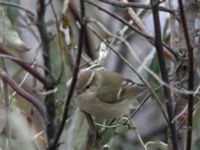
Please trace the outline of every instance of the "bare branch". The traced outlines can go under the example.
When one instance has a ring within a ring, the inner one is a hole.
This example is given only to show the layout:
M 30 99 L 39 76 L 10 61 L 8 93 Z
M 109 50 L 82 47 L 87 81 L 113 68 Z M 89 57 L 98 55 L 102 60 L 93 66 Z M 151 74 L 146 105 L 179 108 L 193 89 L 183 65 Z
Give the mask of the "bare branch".
M 163 80 L 169 85 L 168 72 L 167 72 L 165 60 L 163 51 L 161 34 L 161 30 L 159 14 L 158 5 L 159 7 L 159 0 L 155 1 L 156 0 L 151 0 L 151 3 L 153 10 L 152 9 L 154 23 L 155 37 L 155 46 L 157 51 L 159 63 L 160 65 L 161 75 Z M 168 115 L 169 119 L 169 125 L 171 133 L 172 143 L 173 150 L 177 150 L 179 149 L 177 143 L 177 139 L 176 126 L 175 122 L 172 122 L 172 121 L 174 117 L 173 100 L 172 101 L 171 91 L 169 87 L 164 86 L 164 94 L 166 98 L 166 102 L 165 100 Z
M 182 0 L 178 0 L 180 10 L 180 14 L 182 22 L 182 23 L 184 34 L 185 39 L 188 53 L 188 90 L 193 90 L 194 82 L 194 74 L 193 69 L 194 65 L 193 54 L 193 47 L 191 46 L 190 39 L 188 31 L 187 22 L 185 15 L 183 4 Z M 187 126 L 187 135 L 186 150 L 190 150 L 191 148 L 192 137 L 192 133 L 193 115 L 193 94 L 189 94 L 188 97 L 188 107 Z
M 48 69 L 44 71 L 45 73 L 45 78 L 47 78 L 49 82 L 49 83 L 44 85 L 44 89 L 47 91 L 54 89 L 56 85 L 56 81 L 54 79 L 51 75 L 52 70 L 51 66 L 51 62 L 50 53 L 51 52 L 50 45 L 50 36 L 45 25 L 45 15 L 46 9 L 45 0 L 38 0 L 37 3 L 38 7 L 37 8 L 37 17 L 36 24 L 39 31 L 40 37 L 42 44 L 42 52 L 45 69 L 46 68 Z M 55 100 L 55 93 L 51 93 L 45 96 L 45 104 L 48 116 L 48 120 L 49 122 L 47 125 L 47 135 L 50 149 L 54 138 L 56 129 L 55 124 L 56 111 Z
M 65 102 L 64 112 L 60 127 L 58 130 L 58 133 L 56 135 L 52 148 L 52 150 L 56 149 L 56 148 L 58 145 L 59 140 L 65 125 L 65 123 L 67 119 L 68 115 L 68 111 L 70 102 L 73 95 L 74 90 L 76 83 L 78 75 L 82 52 L 85 36 L 86 30 L 86 26 L 84 18 L 85 16 L 85 0 L 80 0 L 81 16 L 81 28 L 79 34 L 79 39 L 78 50 L 76 62 L 75 69 L 74 69 L 72 82 L 67 96 Z

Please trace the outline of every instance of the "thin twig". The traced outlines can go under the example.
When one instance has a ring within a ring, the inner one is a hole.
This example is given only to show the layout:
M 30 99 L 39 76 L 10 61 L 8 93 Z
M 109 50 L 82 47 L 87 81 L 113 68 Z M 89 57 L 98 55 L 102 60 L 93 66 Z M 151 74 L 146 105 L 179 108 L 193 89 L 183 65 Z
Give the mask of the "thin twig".
M 47 6 L 52 4 L 54 0 L 50 0 L 45 4 L 46 8 Z
M 131 114 L 128 118 L 128 120 L 129 120 L 135 116 L 135 115 L 142 107 L 148 100 L 152 95 L 152 93 L 149 93 L 140 104 L 136 110 L 132 113 Z M 154 90 L 156 91 L 162 87 L 160 85 L 159 87 Z
M 61 135 L 64 128 L 65 124 L 66 121 L 68 116 L 68 112 L 70 101 L 73 95 L 74 90 L 77 80 L 79 69 L 80 64 L 81 60 L 82 51 L 83 47 L 85 34 L 86 28 L 84 17 L 85 17 L 85 4 L 84 0 L 80 0 L 81 14 L 81 27 L 79 37 L 78 51 L 77 56 L 75 68 L 73 73 L 73 77 L 72 81 L 68 94 L 66 98 L 64 110 L 64 112 L 60 127 L 58 130 L 58 133 L 56 135 L 52 148 L 53 148 L 52 150 L 56 149 L 57 146 Z
M 194 75 L 193 70 L 194 65 L 193 54 L 193 48 L 190 42 L 190 39 L 188 31 L 187 22 L 185 15 L 183 4 L 182 0 L 178 0 L 178 1 L 180 12 L 181 19 L 184 33 L 185 40 L 187 48 L 188 54 L 188 90 L 193 90 Z M 187 121 L 187 135 L 186 150 L 191 150 L 192 134 L 193 114 L 193 94 L 189 94 L 188 97 L 188 109 L 187 114 L 188 112 Z
M 161 76 L 164 81 L 169 85 L 168 73 L 166 67 L 165 59 L 163 51 L 162 43 L 161 32 L 160 22 L 158 6 L 159 6 L 159 1 L 151 0 L 151 4 L 153 9 L 152 9 L 154 25 L 155 37 L 155 46 L 157 51 L 159 63 L 160 65 Z M 178 150 L 177 139 L 176 127 L 175 122 L 172 122 L 174 116 L 173 103 L 172 97 L 171 95 L 171 91 L 169 87 L 164 86 L 164 94 L 166 98 L 166 102 L 165 100 L 168 115 L 169 119 L 169 125 L 172 137 L 171 136 L 172 142 L 172 144 L 173 150 Z

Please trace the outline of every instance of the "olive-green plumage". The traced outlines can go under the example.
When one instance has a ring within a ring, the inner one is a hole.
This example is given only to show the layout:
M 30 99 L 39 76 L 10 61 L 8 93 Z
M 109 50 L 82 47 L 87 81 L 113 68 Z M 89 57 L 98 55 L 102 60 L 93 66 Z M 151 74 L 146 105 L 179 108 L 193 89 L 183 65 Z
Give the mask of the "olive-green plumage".
M 142 85 L 137 84 L 130 80 L 124 78 L 121 74 L 113 72 L 104 71 L 84 70 L 85 71 L 80 71 L 76 86 L 75 91 L 74 97 L 75 103 L 81 110 L 96 116 L 107 118 L 114 118 L 119 117 L 127 113 L 128 113 L 129 107 L 131 102 L 130 100 L 146 89 L 146 87 Z

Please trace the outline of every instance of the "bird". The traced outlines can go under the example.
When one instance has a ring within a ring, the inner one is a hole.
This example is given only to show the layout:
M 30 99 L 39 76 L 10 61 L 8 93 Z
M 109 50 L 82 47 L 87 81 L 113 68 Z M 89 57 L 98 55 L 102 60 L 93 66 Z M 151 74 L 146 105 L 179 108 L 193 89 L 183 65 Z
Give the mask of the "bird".
M 104 70 L 81 70 L 78 75 L 78 77 L 75 88 L 73 99 L 76 106 L 80 108 L 81 111 L 88 113 L 96 117 L 107 118 L 118 118 L 123 116 L 129 113 L 129 109 L 131 105 L 131 100 L 141 93 L 146 89 L 146 86 L 134 82 L 130 80 L 125 78 L 120 74 L 116 72 L 111 72 Z

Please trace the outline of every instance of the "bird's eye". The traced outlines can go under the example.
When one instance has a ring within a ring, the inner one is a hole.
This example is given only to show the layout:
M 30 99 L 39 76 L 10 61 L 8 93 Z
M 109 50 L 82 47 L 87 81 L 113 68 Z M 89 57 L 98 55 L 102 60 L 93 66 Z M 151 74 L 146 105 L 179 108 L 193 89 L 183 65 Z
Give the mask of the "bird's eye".
M 88 85 L 87 84 L 86 89 L 89 89 L 90 87 L 90 85 Z

